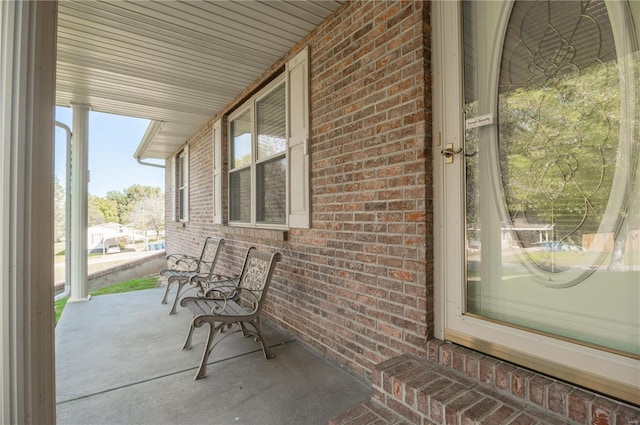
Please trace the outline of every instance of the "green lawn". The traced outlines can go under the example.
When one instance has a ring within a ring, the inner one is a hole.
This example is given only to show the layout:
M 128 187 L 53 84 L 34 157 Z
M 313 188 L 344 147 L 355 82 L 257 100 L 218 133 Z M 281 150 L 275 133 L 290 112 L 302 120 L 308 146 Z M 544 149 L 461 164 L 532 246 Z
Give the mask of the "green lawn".
M 90 293 L 91 296 L 98 296 L 107 294 L 111 294 L 134 291 L 158 287 L 158 277 L 149 277 L 145 278 L 134 279 L 124 282 L 99 289 Z M 68 300 L 68 297 L 55 302 L 56 324 Z

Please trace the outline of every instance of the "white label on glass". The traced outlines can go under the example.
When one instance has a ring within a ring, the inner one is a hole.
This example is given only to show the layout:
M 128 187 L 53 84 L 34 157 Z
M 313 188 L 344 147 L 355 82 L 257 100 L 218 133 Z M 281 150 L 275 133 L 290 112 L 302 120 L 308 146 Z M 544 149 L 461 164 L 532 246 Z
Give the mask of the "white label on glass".
M 479 117 L 470 118 L 466 120 L 466 129 L 471 129 L 487 125 L 493 124 L 494 120 L 493 118 L 493 114 L 485 114 L 487 115 L 477 116 Z

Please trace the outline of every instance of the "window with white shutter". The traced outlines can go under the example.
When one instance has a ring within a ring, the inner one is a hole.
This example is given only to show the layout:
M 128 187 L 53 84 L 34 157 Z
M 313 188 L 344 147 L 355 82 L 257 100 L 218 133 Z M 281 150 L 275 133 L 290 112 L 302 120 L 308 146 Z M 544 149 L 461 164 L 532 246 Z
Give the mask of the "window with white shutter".
M 308 125 L 309 117 L 308 94 L 308 51 L 306 48 L 287 64 L 285 74 L 275 79 L 228 117 L 229 167 L 228 175 L 229 195 L 229 223 L 233 225 L 269 228 L 309 227 L 309 163 L 308 144 L 309 134 Z M 214 125 L 214 192 L 217 188 L 216 143 L 216 130 Z M 214 195 L 214 202 L 218 202 L 218 195 Z
M 222 132 L 221 121 L 217 121 L 213 126 L 213 189 L 214 193 L 213 216 L 213 222 L 216 224 L 221 224 L 223 219 L 222 210 L 223 201 L 222 190 Z
M 175 221 L 185 222 L 188 221 L 189 189 L 188 156 L 188 145 L 183 150 L 176 155 L 174 159 L 174 182 L 175 186 L 174 195 L 174 201 Z

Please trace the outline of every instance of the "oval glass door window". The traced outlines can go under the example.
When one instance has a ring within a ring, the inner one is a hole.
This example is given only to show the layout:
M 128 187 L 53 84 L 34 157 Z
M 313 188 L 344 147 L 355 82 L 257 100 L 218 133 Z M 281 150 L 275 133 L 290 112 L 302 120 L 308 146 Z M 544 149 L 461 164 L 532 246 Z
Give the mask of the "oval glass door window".
M 640 138 L 638 131 L 638 96 L 639 66 L 636 31 L 625 2 L 584 1 L 517 1 L 502 7 L 465 2 L 465 101 L 467 118 L 494 112 L 494 125 L 469 129 L 465 133 L 467 233 L 467 313 L 634 355 L 640 354 L 640 321 L 636 306 L 640 293 L 640 239 L 638 157 Z

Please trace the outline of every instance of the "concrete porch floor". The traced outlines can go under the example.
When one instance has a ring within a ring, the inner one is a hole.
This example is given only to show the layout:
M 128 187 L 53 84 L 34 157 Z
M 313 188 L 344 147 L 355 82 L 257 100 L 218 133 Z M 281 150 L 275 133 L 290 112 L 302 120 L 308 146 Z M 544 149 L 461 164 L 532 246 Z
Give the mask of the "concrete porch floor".
M 168 316 L 169 306 L 160 304 L 164 288 L 94 297 L 85 303 L 68 303 L 56 328 L 57 424 L 189 424 L 300 425 L 327 424 L 329 419 L 370 398 L 370 385 L 321 357 L 298 341 L 270 326 L 265 326 L 265 337 L 277 357 L 265 361 L 259 343 L 238 333 L 223 340 L 212 352 L 207 370 L 209 375 L 201 380 L 193 381 L 206 338 L 206 328 L 195 329 L 193 350 L 181 351 L 192 316 L 181 308 L 176 315 Z

